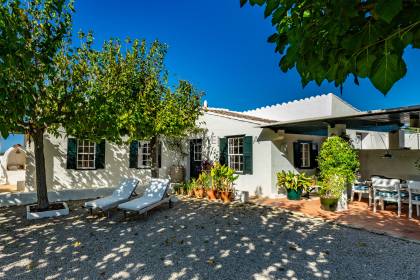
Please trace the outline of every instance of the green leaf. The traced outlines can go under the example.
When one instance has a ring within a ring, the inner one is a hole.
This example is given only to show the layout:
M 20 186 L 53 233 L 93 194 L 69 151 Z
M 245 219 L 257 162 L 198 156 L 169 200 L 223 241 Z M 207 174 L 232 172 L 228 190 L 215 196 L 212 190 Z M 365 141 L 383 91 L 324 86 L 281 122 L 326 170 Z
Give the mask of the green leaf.
M 356 63 L 356 67 L 357 75 L 363 78 L 367 77 L 370 75 L 372 67 L 373 64 L 376 59 L 376 56 L 372 54 L 365 54 L 359 56 Z
M 375 7 L 375 9 L 380 18 L 387 22 L 388 23 L 390 23 L 395 16 L 402 10 L 402 0 L 379 0 Z
M 377 61 L 372 74 L 370 77 L 370 79 L 374 86 L 384 94 L 386 94 L 392 87 L 394 83 L 403 77 L 406 73 L 406 65 L 404 61 L 403 61 L 401 57 L 394 54 L 388 54 L 381 58 Z
M 249 1 L 252 6 L 256 4 L 257 5 L 262 6 L 265 2 L 265 0 L 249 0 Z
M 270 35 L 267 40 L 267 42 L 271 43 L 275 43 L 276 42 L 278 38 L 278 34 L 277 33 L 273 33 L 275 34 Z
M 420 50 L 420 28 L 415 32 L 413 40 L 413 48 L 419 48 Z
M 264 13 L 264 15 L 266 18 L 271 15 L 272 12 L 279 6 L 280 2 L 279 0 L 268 0 L 267 3 Z
M 247 0 L 240 0 L 240 7 L 243 7 L 247 2 Z

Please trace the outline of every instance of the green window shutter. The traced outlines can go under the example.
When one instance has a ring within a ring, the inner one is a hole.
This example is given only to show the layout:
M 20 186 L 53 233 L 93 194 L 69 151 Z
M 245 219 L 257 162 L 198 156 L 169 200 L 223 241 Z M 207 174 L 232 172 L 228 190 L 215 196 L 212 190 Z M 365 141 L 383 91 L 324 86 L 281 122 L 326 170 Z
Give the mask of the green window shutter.
M 227 138 L 220 138 L 219 145 L 219 160 L 220 164 L 225 165 L 229 164 L 228 163 L 228 142 Z
M 133 141 L 130 143 L 129 154 L 129 168 L 138 168 L 138 141 Z
M 104 169 L 105 167 L 105 140 L 103 140 L 99 143 L 96 143 L 96 147 L 95 164 L 95 168 L 98 169 Z
M 253 174 L 253 137 L 251 136 L 245 136 L 243 142 L 243 149 L 244 163 L 244 167 L 243 174 Z
M 67 169 L 77 169 L 77 139 L 73 138 L 68 138 L 67 155 Z
M 157 145 L 157 162 L 158 168 L 161 168 L 162 166 L 162 143 L 160 140 Z
M 294 167 L 299 168 L 301 168 L 302 164 L 302 156 L 301 147 L 301 143 L 297 142 L 294 142 L 293 145 L 293 151 L 294 159 L 293 157 Z

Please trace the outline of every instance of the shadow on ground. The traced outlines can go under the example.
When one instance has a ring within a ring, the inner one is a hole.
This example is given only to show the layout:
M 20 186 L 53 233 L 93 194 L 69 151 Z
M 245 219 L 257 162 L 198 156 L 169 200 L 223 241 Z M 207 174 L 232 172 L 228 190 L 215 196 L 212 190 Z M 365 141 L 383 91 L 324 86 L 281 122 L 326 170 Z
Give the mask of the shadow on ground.
M 232 204 L 210 203 L 204 200 L 183 200 L 172 208 L 162 207 L 150 213 L 150 217 L 134 216 L 124 219 L 122 213 L 114 212 L 111 218 L 88 216 L 87 212 L 81 208 L 82 202 L 70 202 L 70 216 L 39 221 L 27 221 L 24 217 L 24 207 L 0 208 L 0 277 L 4 279 L 420 279 L 420 245 L 388 237 L 295 216 L 279 210 L 247 204 Z

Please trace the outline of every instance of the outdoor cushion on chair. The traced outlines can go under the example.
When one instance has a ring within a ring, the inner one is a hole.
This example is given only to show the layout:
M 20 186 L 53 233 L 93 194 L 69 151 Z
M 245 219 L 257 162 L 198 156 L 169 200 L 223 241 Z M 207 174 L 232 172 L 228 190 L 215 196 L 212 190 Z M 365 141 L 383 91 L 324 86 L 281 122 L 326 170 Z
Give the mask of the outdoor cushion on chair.
M 376 197 L 388 197 L 386 198 L 396 197 L 398 196 L 398 192 L 392 192 L 380 191 L 376 191 Z M 400 197 L 402 198 L 406 198 L 408 197 L 408 193 L 404 192 L 400 192 Z
M 353 188 L 354 190 L 359 191 L 368 191 L 369 189 L 369 187 L 365 185 L 354 185 Z
M 121 203 L 128 201 L 134 192 L 139 182 L 137 179 L 123 179 L 120 183 L 117 189 L 109 196 L 91 201 L 85 203 L 85 208 L 96 209 L 100 209 L 104 211 L 117 206 Z
M 165 202 L 170 202 L 170 198 L 167 196 L 167 192 L 169 184 L 169 179 L 152 179 L 149 187 L 147 187 L 143 195 L 143 196 L 121 204 L 117 207 L 120 209 L 126 211 L 130 211 L 142 213 L 147 211 Z

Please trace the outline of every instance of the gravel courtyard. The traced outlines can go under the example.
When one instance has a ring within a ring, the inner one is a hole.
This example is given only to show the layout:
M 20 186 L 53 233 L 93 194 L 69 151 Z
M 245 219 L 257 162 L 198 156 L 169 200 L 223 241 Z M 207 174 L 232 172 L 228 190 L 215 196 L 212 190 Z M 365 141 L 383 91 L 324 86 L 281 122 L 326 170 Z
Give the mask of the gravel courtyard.
M 0 279 L 7 279 L 420 279 L 420 245 L 385 236 L 297 217 L 281 211 L 248 204 L 226 205 L 199 200 L 181 200 L 171 209 L 164 207 L 150 213 L 148 220 L 141 216 L 131 216 L 124 220 L 122 213 L 115 212 L 110 218 L 89 216 L 85 210 L 81 208 L 82 202 L 72 202 L 70 215 L 64 218 L 30 222 L 24 218 L 24 207 L 0 208 Z

